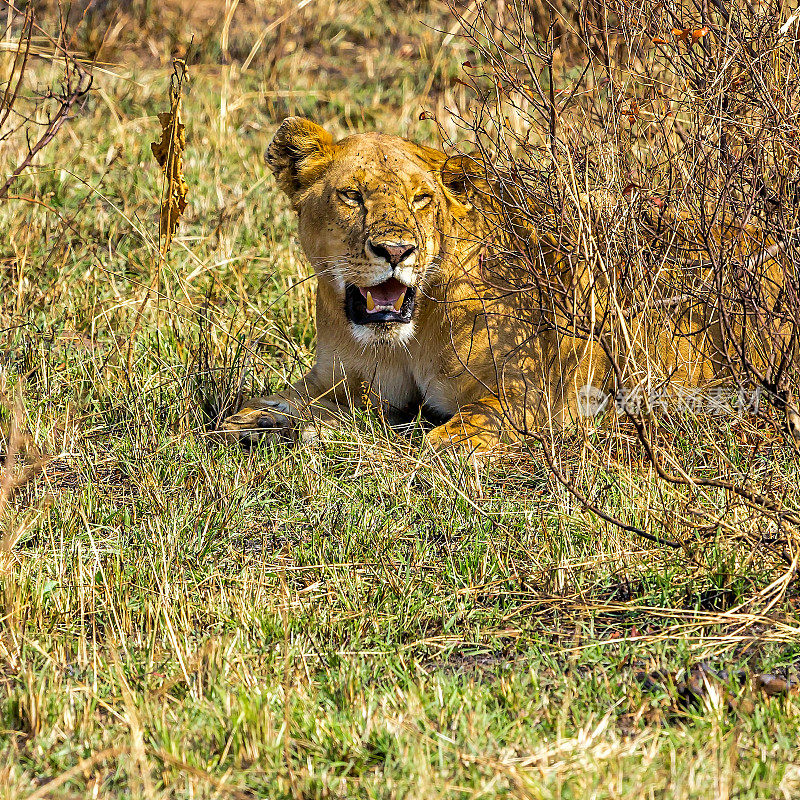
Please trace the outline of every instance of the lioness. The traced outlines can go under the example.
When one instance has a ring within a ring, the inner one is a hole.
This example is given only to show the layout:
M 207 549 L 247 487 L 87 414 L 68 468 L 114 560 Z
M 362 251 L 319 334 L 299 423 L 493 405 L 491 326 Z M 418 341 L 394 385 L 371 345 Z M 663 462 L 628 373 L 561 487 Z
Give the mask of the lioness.
M 350 136 L 339 141 L 310 120 L 293 117 L 282 122 L 267 150 L 267 161 L 298 216 L 301 245 L 319 279 L 316 303 L 317 344 L 316 363 L 305 377 L 274 396 L 250 400 L 223 424 L 225 431 L 251 441 L 267 434 L 300 436 L 346 409 L 372 404 L 392 423 L 420 409 L 444 421 L 426 434 L 436 448 L 456 444 L 486 450 L 505 437 L 513 439 L 527 431 L 549 426 L 560 428 L 578 418 L 579 392 L 588 387 L 607 388 L 613 376 L 608 356 L 590 336 L 575 337 L 547 310 L 547 299 L 519 280 L 486 268 L 494 222 L 479 202 L 464 159 L 449 159 L 443 152 L 394 136 L 374 133 Z M 714 359 L 700 359 L 669 348 L 661 367 L 674 379 L 694 384 L 715 377 Z M 552 249 L 529 230 L 528 242 L 539 248 L 543 268 L 554 268 Z

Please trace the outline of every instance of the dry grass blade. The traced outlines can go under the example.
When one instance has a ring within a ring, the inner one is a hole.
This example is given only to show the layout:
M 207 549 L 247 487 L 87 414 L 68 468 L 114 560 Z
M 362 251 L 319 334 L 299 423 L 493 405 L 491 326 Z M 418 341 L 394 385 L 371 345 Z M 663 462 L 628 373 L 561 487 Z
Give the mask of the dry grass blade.
M 108 760 L 114 759 L 128 751 L 127 747 L 118 745 L 107 748 L 81 760 L 71 768 L 58 775 L 27 796 L 24 800 L 42 800 L 63 785 L 91 768 Z
M 32 446 L 24 429 L 24 413 L 21 384 L 16 387 L 13 400 L 9 398 L 4 384 L 5 380 L 0 373 L 0 404 L 6 408 L 10 416 L 10 423 L 7 437 L 0 436 L 0 445 L 5 437 L 5 456 L 0 478 L 0 530 L 3 534 L 0 538 L 0 555 L 10 553 L 17 541 L 24 531 L 24 526 L 14 526 L 10 506 L 14 494 L 28 483 L 44 469 L 50 458 L 43 456 Z M 26 454 L 29 463 L 19 466 L 19 458 L 22 453 Z
M 224 780 L 220 780 L 208 772 L 181 759 L 163 750 L 147 749 L 148 754 L 181 771 L 198 778 L 212 786 L 216 791 L 241 800 L 252 800 L 253 795 L 230 785 Z

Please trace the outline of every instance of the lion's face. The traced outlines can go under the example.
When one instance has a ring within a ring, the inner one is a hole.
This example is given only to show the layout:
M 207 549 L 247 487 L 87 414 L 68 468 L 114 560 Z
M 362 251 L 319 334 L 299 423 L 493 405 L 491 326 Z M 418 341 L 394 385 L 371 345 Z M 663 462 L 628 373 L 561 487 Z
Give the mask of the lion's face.
M 441 180 L 445 155 L 396 137 L 374 134 L 352 136 L 337 143 L 322 129 L 306 120 L 291 118 L 282 123 L 267 153 L 269 162 L 298 213 L 301 243 L 317 275 L 335 291 L 354 338 L 361 343 L 401 344 L 413 335 L 418 309 L 442 259 L 446 241 L 445 222 L 457 199 Z

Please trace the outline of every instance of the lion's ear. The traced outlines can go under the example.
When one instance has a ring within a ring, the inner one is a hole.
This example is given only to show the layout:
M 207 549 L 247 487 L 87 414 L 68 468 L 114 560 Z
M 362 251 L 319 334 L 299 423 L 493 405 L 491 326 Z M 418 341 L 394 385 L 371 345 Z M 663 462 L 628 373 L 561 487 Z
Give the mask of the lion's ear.
M 446 159 L 440 170 L 442 183 L 447 191 L 463 204 L 471 204 L 476 195 L 488 193 L 488 184 L 486 178 L 486 171 L 480 160 L 468 155 L 457 155 Z
M 275 134 L 267 150 L 266 160 L 274 173 L 282 190 L 292 199 L 303 189 L 312 183 L 328 165 L 334 152 L 334 141 L 332 136 L 320 126 L 306 119 L 298 117 L 289 117 L 282 122 Z

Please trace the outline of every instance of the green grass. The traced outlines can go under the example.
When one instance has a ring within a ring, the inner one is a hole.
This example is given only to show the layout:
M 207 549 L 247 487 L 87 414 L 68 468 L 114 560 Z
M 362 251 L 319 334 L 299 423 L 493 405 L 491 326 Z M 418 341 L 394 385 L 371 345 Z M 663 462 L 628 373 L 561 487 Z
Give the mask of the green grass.
M 267 446 L 250 452 L 215 441 L 207 425 L 232 403 L 238 390 L 262 394 L 301 374 L 314 357 L 313 286 L 296 240 L 292 217 L 263 164 L 263 150 L 283 113 L 303 111 L 339 131 L 377 126 L 433 142 L 431 123 L 415 121 L 426 69 L 405 68 L 388 41 L 375 55 L 374 78 L 352 69 L 353 51 L 329 46 L 328 81 L 303 70 L 302 53 L 286 53 L 272 82 L 299 92 L 281 99 L 252 71 L 228 83 L 228 117 L 219 124 L 223 72 L 212 64 L 195 68 L 184 101 L 190 207 L 164 267 L 157 271 L 159 176 L 149 148 L 167 101 L 167 71 L 136 65 L 99 75 L 89 107 L 14 187 L 14 194 L 43 201 L 7 200 L 0 207 L 0 356 L 4 431 L 15 416 L 27 433 L 15 472 L 30 467 L 4 508 L 0 625 L 0 791 L 3 797 L 283 797 L 778 798 L 800 794 L 800 699 L 796 689 L 772 698 L 752 681 L 768 671 L 797 683 L 800 643 L 796 584 L 772 586 L 787 570 L 767 545 L 754 544 L 769 523 L 717 492 L 687 492 L 657 483 L 632 442 L 609 433 L 563 442 L 563 458 L 611 511 L 652 531 L 681 536 L 687 552 L 649 543 L 604 523 L 552 478 L 539 452 L 509 451 L 482 465 L 435 458 L 419 435 L 404 439 L 366 415 L 313 450 Z M 733 463 L 796 500 L 797 461 L 782 442 L 758 456 L 735 425 L 722 437 L 700 422 L 676 425 L 675 453 L 688 468 L 714 471 L 719 447 Z M 397 13 L 406 35 L 428 42 L 423 67 L 437 57 L 435 20 Z M 360 15 L 348 5 L 335 23 L 350 37 L 376 26 L 374 4 Z M 687 695 L 686 671 L 703 663 L 708 670 L 701 690 Z M 437 68 L 453 71 L 464 57 L 457 39 Z M 144 292 L 155 278 L 155 291 L 131 340 Z M 448 90 L 437 83 L 432 94 L 442 114 Z M 4 171 L 20 152 L 6 148 Z

